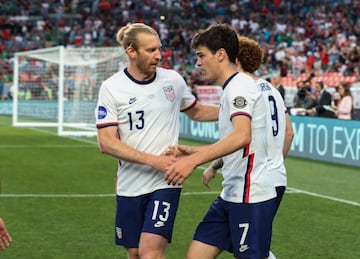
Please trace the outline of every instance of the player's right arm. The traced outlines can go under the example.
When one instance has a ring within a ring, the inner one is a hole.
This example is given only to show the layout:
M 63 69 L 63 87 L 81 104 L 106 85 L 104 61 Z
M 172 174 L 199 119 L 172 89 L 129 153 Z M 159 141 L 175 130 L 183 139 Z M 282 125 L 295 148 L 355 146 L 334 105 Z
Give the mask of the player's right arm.
M 192 155 L 181 158 L 172 165 L 166 169 L 165 180 L 170 184 L 183 184 L 186 179 L 190 176 L 195 168 L 203 164 L 208 162 L 225 156 L 245 147 L 251 143 L 251 119 L 247 116 L 234 116 L 231 121 L 233 129 L 230 133 L 223 138 L 212 144 L 207 146 L 208 147 L 198 152 L 193 153 Z
M 283 149 L 283 156 L 285 159 L 290 149 L 291 145 L 294 135 L 294 133 L 292 125 L 289 114 L 287 112 L 285 116 L 286 120 L 286 128 L 284 144 Z
M 171 165 L 175 160 L 174 156 L 169 156 L 161 155 L 159 156 L 139 151 L 128 145 L 121 140 L 118 135 L 118 126 L 109 126 L 107 127 L 99 128 L 97 131 L 98 142 L 99 148 L 101 152 L 107 154 L 116 158 L 120 160 L 125 160 L 129 162 L 147 165 L 152 167 L 160 171 L 165 172 L 165 168 Z

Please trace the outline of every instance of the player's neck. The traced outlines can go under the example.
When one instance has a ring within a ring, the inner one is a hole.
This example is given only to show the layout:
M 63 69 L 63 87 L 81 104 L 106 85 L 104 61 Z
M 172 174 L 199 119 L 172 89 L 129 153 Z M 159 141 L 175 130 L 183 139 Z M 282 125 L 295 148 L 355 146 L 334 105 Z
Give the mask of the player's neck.
M 233 75 L 238 72 L 238 71 L 235 65 L 229 64 L 229 66 L 224 68 L 222 71 L 220 68 L 219 72 L 219 76 L 220 75 L 216 81 L 217 84 L 219 85 L 223 85 L 226 81 L 227 80 Z
M 135 80 L 140 81 L 145 81 L 149 80 L 153 78 L 155 73 L 149 74 L 142 73 L 140 70 L 135 67 L 130 65 L 130 66 L 127 67 L 128 74 L 129 73 Z
M 246 71 L 240 66 L 242 65 L 238 65 L 238 69 L 240 73 L 241 72 L 248 75 L 249 76 L 255 79 L 256 78 L 254 74 Z

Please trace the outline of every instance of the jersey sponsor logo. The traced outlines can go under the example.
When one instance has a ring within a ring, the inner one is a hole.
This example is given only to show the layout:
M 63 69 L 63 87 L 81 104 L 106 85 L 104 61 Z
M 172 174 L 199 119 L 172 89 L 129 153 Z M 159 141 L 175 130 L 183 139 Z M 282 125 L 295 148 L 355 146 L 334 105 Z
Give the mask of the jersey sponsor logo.
M 155 226 L 156 228 L 165 226 L 164 222 L 162 221 L 158 221 L 154 224 L 154 228 Z
M 129 99 L 129 104 L 131 104 L 135 102 L 136 101 L 136 97 L 133 97 Z
M 105 107 L 103 106 L 98 106 L 98 119 L 104 119 L 106 117 L 107 113 L 107 111 Z
M 247 99 L 246 101 L 245 97 L 239 96 L 237 97 L 235 97 L 233 101 L 233 106 L 238 109 L 242 109 L 246 107 L 247 103 Z
M 249 249 L 249 246 L 247 245 L 241 245 L 239 249 L 240 252 L 242 253 Z
M 175 98 L 175 93 L 173 87 L 174 86 L 165 86 L 167 87 L 163 87 L 164 92 L 166 97 L 169 101 L 173 101 Z
M 116 227 L 116 234 L 118 238 L 118 239 L 122 239 L 122 228 Z

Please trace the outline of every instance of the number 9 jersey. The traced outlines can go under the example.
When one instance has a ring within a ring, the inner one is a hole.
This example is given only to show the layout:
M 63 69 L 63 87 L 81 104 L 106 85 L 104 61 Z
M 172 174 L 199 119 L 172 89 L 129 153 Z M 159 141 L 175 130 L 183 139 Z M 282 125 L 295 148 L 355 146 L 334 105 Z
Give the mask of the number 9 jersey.
M 270 173 L 275 187 L 280 186 L 287 186 L 287 182 L 286 169 L 284 164 L 283 151 L 286 127 L 286 117 L 287 109 L 285 105 L 284 101 L 279 91 L 270 83 L 264 79 L 258 78 L 256 81 L 258 86 L 262 93 L 266 105 L 267 121 L 270 126 L 271 130 L 268 130 L 267 134 L 268 138 L 268 146 L 267 150 L 269 158 L 267 168 Z

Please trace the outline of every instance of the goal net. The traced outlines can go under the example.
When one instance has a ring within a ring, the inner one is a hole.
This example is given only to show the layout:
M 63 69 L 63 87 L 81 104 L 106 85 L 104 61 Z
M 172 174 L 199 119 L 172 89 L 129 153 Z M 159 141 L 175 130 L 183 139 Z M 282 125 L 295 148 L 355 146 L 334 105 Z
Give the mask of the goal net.
M 58 135 L 91 136 L 96 135 L 95 118 L 94 113 L 97 101 L 98 91 L 103 80 L 120 70 L 126 65 L 127 60 L 122 47 L 95 48 L 66 48 L 62 46 L 56 47 L 15 53 L 14 60 L 13 126 L 18 126 L 41 127 L 56 127 Z

